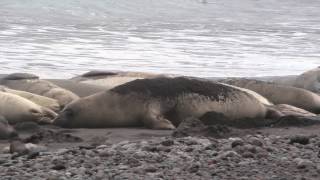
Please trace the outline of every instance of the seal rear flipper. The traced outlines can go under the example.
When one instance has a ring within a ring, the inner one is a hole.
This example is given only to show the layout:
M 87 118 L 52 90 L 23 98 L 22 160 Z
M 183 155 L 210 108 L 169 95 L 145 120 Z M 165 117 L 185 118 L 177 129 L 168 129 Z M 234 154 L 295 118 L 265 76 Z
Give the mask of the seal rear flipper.
M 58 114 L 48 108 L 44 107 L 42 107 L 43 114 L 41 118 L 40 118 L 38 123 L 45 124 L 51 124 L 55 121 L 53 120 L 56 119 L 58 115 Z
M 266 116 L 265 118 L 268 119 L 278 119 L 284 116 L 284 114 L 280 111 L 273 107 L 274 106 L 265 105 L 266 109 L 267 109 Z

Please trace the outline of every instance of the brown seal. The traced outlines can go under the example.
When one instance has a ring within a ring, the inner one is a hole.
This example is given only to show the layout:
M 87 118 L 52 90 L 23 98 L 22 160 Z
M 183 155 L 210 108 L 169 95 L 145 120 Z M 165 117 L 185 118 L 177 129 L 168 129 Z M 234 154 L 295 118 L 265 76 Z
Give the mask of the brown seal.
M 15 124 L 20 122 L 31 121 L 37 122 L 40 123 L 52 123 L 52 120 L 58 115 L 49 109 L 38 105 L 29 100 L 14 94 L 9 93 L 5 92 L 0 92 L 0 115 L 2 115 L 9 123 L 10 124 Z
M 143 79 L 132 81 L 114 88 L 110 90 L 80 99 L 67 105 L 54 122 L 61 127 L 81 128 L 126 127 L 144 125 L 149 128 L 156 129 L 172 129 L 184 119 L 191 116 L 195 117 L 199 117 L 207 112 L 214 111 L 222 113 L 229 118 L 233 119 L 252 118 L 263 118 L 267 115 L 268 108 L 258 99 L 247 91 L 244 91 L 239 88 L 235 88 L 224 84 L 201 80 L 182 77 L 174 78 L 163 78 Z
M 60 106 L 57 100 L 43 96 L 39 95 L 24 91 L 16 90 L 5 87 L 0 85 L 0 91 L 15 94 L 22 97 L 27 99 L 39 105 L 50 109 L 56 112 L 60 111 Z

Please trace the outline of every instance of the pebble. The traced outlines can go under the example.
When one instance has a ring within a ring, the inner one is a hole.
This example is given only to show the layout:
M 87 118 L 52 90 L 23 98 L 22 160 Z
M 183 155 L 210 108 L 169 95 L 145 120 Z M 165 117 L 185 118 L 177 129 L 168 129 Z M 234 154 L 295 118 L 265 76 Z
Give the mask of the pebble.
M 313 162 L 307 159 L 296 158 L 295 160 L 294 158 L 294 162 L 296 162 L 297 166 L 297 168 L 301 169 L 314 167 L 315 166 Z
M 305 145 L 309 144 L 310 140 L 310 137 L 302 135 L 297 135 L 295 136 L 294 136 L 290 138 L 290 142 L 289 142 L 290 144 L 297 143 L 304 145 Z
M 262 147 L 263 145 L 263 144 L 262 140 L 256 137 L 252 137 L 248 139 L 249 143 L 255 146 L 257 146 Z
M 229 139 L 232 141 L 231 146 L 233 148 L 237 147 L 238 146 L 243 146 L 244 145 L 244 141 L 240 138 L 232 138 L 234 139 Z
M 12 176 L 15 179 L 23 178 L 28 179 L 48 179 L 48 177 L 62 179 L 92 179 L 96 180 L 109 179 L 225 179 L 264 179 L 264 177 L 284 177 L 288 179 L 305 176 L 308 180 L 320 173 L 320 166 L 314 158 L 317 158 L 318 148 L 315 144 L 320 140 L 317 136 L 313 142 L 309 142 L 308 148 L 304 145 L 298 143 L 302 147 L 288 144 L 290 138 L 276 138 L 276 143 L 270 143 L 275 140 L 269 136 L 260 136 L 251 135 L 251 136 L 240 138 L 218 139 L 210 139 L 203 137 L 199 138 L 195 137 L 175 138 L 168 137 L 155 140 L 136 142 L 125 141 L 118 144 L 108 145 L 100 145 L 92 149 L 83 148 L 79 149 L 62 148 L 52 153 L 40 153 L 33 159 L 28 159 L 27 156 L 21 156 L 11 160 L 12 154 L 0 154 L 0 177 Z
M 240 156 L 237 152 L 233 151 L 227 151 L 225 152 L 221 153 L 223 154 L 218 155 L 218 158 L 221 159 L 231 157 L 239 157 Z
M 164 146 L 170 146 L 174 145 L 174 141 L 172 140 L 166 140 L 164 141 L 163 141 L 160 143 Z

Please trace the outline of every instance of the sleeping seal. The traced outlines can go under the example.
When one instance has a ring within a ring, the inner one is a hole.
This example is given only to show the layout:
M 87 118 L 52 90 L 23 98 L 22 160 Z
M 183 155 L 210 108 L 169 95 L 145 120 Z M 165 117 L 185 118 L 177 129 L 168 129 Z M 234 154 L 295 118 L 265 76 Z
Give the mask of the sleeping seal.
M 21 91 L 8 88 L 0 85 L 0 91 L 15 94 L 22 97 L 27 99 L 39 105 L 50 109 L 56 112 L 60 111 L 60 106 L 57 100 L 43 96 L 31 93 L 25 91 Z
M 214 111 L 222 113 L 231 119 L 254 118 L 263 118 L 267 115 L 268 108 L 256 98 L 246 91 L 219 83 L 182 77 L 172 78 L 163 78 L 145 79 L 135 80 L 116 87 L 110 90 L 80 99 L 67 105 L 55 121 L 54 124 L 64 127 L 81 128 L 126 127 L 144 125 L 149 128 L 156 129 L 173 129 L 184 119 L 191 116 L 198 117 L 209 111 Z
M 218 82 L 229 84 L 240 87 L 252 90 L 260 94 L 265 97 L 273 103 L 276 104 L 287 104 L 304 109 L 305 110 L 315 113 L 320 113 L 320 96 L 307 90 L 299 88 L 279 85 L 273 83 L 256 80 L 247 79 L 241 78 L 232 78 L 230 79 L 221 80 Z
M 17 95 L 5 92 L 0 92 L 0 115 L 2 115 L 9 123 L 10 124 L 15 124 L 20 122 L 31 121 L 37 122 L 40 123 L 52 123 L 53 118 L 56 118 L 57 114 L 50 110 L 44 107 L 42 107 L 24 98 Z
M 119 85 L 138 79 L 154 78 L 159 77 L 164 77 L 165 75 L 141 72 L 135 72 L 115 71 L 90 71 L 80 76 L 72 78 L 73 81 L 81 82 L 82 83 L 100 86 L 102 86 L 107 89 L 110 89 Z M 165 76 L 168 77 L 173 75 L 167 75 Z
M 21 73 L 15 73 L 7 76 L 2 79 L 1 84 L 6 86 L 12 89 L 18 90 L 25 91 L 36 94 L 51 98 L 56 99 L 58 102 L 62 107 L 74 100 L 78 99 L 79 97 L 73 93 L 58 86 L 50 82 L 45 80 L 41 80 L 36 76 L 31 74 Z
M 296 78 L 295 85 L 293 86 L 306 89 L 316 93 L 320 94 L 320 67 L 313 69 L 306 72 L 300 75 Z

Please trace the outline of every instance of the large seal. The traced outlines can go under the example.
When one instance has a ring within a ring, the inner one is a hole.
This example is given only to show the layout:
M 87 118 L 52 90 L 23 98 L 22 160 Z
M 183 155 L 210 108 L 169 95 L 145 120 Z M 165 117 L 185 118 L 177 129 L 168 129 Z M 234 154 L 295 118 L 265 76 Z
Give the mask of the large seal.
M 306 72 L 298 76 L 295 81 L 295 85 L 293 86 L 306 89 L 316 93 L 320 94 L 320 67 L 313 69 Z
M 139 79 L 153 78 L 162 77 L 173 77 L 173 75 L 169 75 L 157 74 L 142 72 L 137 72 L 117 71 L 99 71 L 95 70 L 97 71 L 91 71 L 84 74 L 83 75 L 72 78 L 73 81 L 81 82 L 82 83 L 100 86 L 102 86 L 105 88 L 110 89 L 112 88 L 126 83 L 132 81 Z
M 241 78 L 231 78 L 229 79 L 222 80 L 218 81 L 221 82 L 244 88 L 249 89 L 258 93 L 265 97 L 273 103 L 276 104 L 287 104 L 304 109 L 311 112 L 316 113 L 320 113 L 320 96 L 314 93 L 304 89 L 293 87 L 285 86 L 273 83 L 256 80 Z
M 33 121 L 39 123 L 51 123 L 54 118 L 56 118 L 57 114 L 47 108 L 43 107 L 40 106 L 24 98 L 17 95 L 5 92 L 0 92 L 0 115 L 2 115 L 9 123 L 10 124 L 15 124 L 21 122 L 29 121 Z
M 79 97 L 70 91 L 69 91 L 58 86 L 48 81 L 39 79 L 40 78 L 36 76 L 31 74 L 21 73 L 15 73 L 7 76 L 2 79 L 1 84 L 6 86 L 12 89 L 18 90 L 25 91 L 36 94 L 51 98 L 56 99 L 58 102 L 62 107 L 71 102 L 79 98 Z
M 31 101 L 39 105 L 50 109 L 56 112 L 60 111 L 60 106 L 57 100 L 43 96 L 31 93 L 24 91 L 16 90 L 5 87 L 0 85 L 0 91 L 5 92 L 6 92 L 18 95 Z
M 67 105 L 54 122 L 61 127 L 81 128 L 126 127 L 144 125 L 149 128 L 156 129 L 173 129 L 184 119 L 191 116 L 195 117 L 199 117 L 205 113 L 211 111 L 219 112 L 232 119 L 253 118 L 264 118 L 268 111 L 267 107 L 251 94 L 246 91 L 219 83 L 196 79 L 180 77 L 176 78 L 160 78 L 136 80 L 116 87 L 110 90 L 80 99 Z

